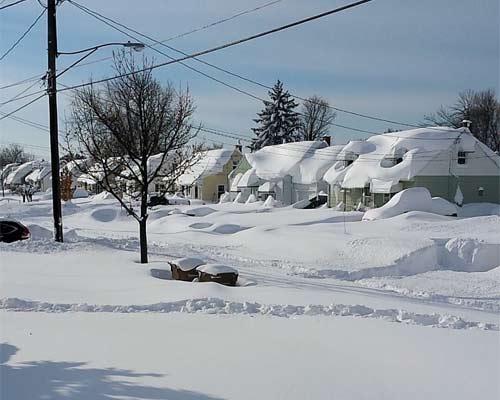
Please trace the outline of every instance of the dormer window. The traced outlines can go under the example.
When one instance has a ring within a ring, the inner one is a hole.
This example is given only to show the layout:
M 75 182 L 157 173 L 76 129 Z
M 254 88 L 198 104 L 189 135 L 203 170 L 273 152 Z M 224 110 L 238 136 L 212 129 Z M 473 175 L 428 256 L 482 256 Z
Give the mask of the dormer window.
M 457 163 L 460 165 L 465 165 L 467 162 L 467 153 L 463 151 L 458 151 L 457 159 Z

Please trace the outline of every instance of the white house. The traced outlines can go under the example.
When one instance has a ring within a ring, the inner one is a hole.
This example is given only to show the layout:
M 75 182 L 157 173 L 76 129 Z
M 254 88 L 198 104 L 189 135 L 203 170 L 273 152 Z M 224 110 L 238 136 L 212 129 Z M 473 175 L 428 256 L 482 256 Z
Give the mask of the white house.
M 32 172 L 37 169 L 40 162 L 38 161 L 29 161 L 11 169 L 11 170 L 7 176 L 4 181 L 4 185 L 12 190 L 20 186 L 25 184 L 25 178 Z
M 239 145 L 233 148 L 226 148 L 204 151 L 200 154 L 196 163 L 177 179 L 177 184 L 182 192 L 189 198 L 198 199 L 209 202 L 217 202 L 222 194 L 230 190 L 229 174 L 240 164 L 242 156 Z
M 434 197 L 442 197 L 454 203 L 458 191 L 463 198 L 463 203 L 476 202 L 500 203 L 500 157 L 474 137 L 467 128 L 454 129 L 443 127 L 428 127 L 373 136 L 363 142 L 352 142 L 345 146 L 339 156 L 340 161 L 336 162 L 326 173 L 324 178 L 330 185 L 329 206 L 335 206 L 342 202 L 348 210 L 359 206 L 377 207 L 386 203 L 395 193 L 410 187 L 426 187 Z
M 35 187 L 39 190 L 43 192 L 50 188 L 52 184 L 51 173 L 51 167 L 50 163 L 42 161 L 35 170 L 33 170 L 30 174 L 25 177 L 25 182 Z
M 270 194 L 284 205 L 289 205 L 299 201 L 311 199 L 328 190 L 328 185 L 323 179 L 324 174 L 336 161 L 343 146 L 329 146 L 325 141 L 303 141 L 265 147 L 255 152 L 245 155 L 250 168 L 244 172 L 236 184 L 238 190 L 245 194 L 256 193 L 259 198 L 263 200 Z

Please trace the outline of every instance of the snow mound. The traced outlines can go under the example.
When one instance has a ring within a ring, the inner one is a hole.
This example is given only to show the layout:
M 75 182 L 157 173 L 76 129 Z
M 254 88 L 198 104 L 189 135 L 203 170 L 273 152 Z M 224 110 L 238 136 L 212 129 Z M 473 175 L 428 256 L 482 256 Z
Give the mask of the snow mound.
M 0 303 L 0 309 L 16 312 L 35 312 L 58 313 L 77 312 L 94 313 L 98 312 L 117 313 L 168 313 L 179 312 L 191 314 L 195 313 L 228 315 L 263 315 L 276 317 L 289 318 L 299 316 L 350 317 L 382 319 L 391 322 L 440 328 L 455 329 L 477 329 L 499 331 L 498 325 L 488 323 L 469 321 L 456 316 L 445 314 L 421 314 L 398 309 L 375 309 L 362 305 L 346 305 L 342 304 L 298 306 L 292 305 L 266 304 L 228 301 L 218 298 L 204 298 L 140 305 L 99 305 L 83 303 L 55 303 L 32 301 L 16 298 L 1 298 Z
M 103 208 L 93 211 L 91 214 L 91 218 L 99 222 L 110 222 L 114 221 L 117 217 L 119 212 L 115 209 L 111 208 Z
M 243 197 L 243 196 L 242 192 L 239 192 L 233 201 L 235 203 L 242 203 L 244 202 Z
M 458 210 L 456 205 L 440 197 L 433 197 L 431 200 L 431 212 L 437 214 L 445 216 L 457 216 Z
M 231 201 L 230 197 L 230 193 L 226 192 L 223 194 L 222 194 L 219 200 L 219 204 L 221 204 L 226 203 Z
M 200 207 L 196 208 L 187 209 L 184 213 L 187 215 L 191 216 L 202 217 L 210 214 L 215 212 L 217 211 L 212 208 L 208 207 Z
M 85 190 L 81 188 L 76 188 L 73 193 L 73 198 L 77 199 L 78 198 L 87 198 L 89 197 L 89 193 Z
M 379 208 L 372 209 L 365 212 L 362 220 L 369 221 L 389 218 L 411 211 L 424 211 L 428 212 L 432 211 L 432 199 L 430 193 L 426 188 L 420 187 L 416 187 L 403 190 L 392 197 L 386 204 Z
M 257 199 L 255 195 L 254 194 L 250 194 L 250 195 L 246 201 L 245 204 L 251 204 L 257 202 Z
M 93 202 L 99 202 L 104 200 L 108 200 L 115 199 L 113 195 L 110 193 L 105 191 L 93 196 L 92 199 Z
M 31 224 L 27 226 L 31 234 L 31 239 L 34 240 L 49 240 L 53 238 L 53 234 L 52 231 L 41 226 L 36 224 Z
M 264 208 L 272 208 L 276 207 L 277 202 L 276 201 L 272 195 L 269 195 L 265 201 L 262 206 Z

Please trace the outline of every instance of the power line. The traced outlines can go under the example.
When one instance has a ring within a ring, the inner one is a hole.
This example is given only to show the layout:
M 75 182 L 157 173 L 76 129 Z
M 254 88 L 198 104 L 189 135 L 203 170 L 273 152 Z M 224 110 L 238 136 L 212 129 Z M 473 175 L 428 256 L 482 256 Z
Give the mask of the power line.
M 12 3 L 0 7 L 0 11 L 15 5 L 25 2 L 27 0 L 20 0 L 16 1 Z
M 6 89 L 20 85 L 24 84 L 25 83 L 31 82 L 31 81 L 40 79 L 41 76 L 45 74 L 40 73 L 40 74 L 35 75 L 16 82 L 2 86 L 1 85 L 0 90 Z
M 197 52 L 181 58 L 157 64 L 135 71 L 106 78 L 92 82 L 87 82 L 68 88 L 61 90 L 69 90 L 84 87 L 109 81 L 143 72 L 152 70 L 161 67 L 184 61 L 193 58 L 208 54 L 241 44 L 266 36 L 286 30 L 299 25 L 350 9 L 372 1 L 373 0 L 362 0 L 347 5 L 300 20 L 266 31 L 253 35 L 204 50 Z
M 78 3 L 67 0 L 73 5 L 94 18 L 134 40 L 140 41 L 137 37 L 132 35 L 113 25 L 113 23 L 118 25 L 152 41 L 156 44 L 162 45 L 170 49 L 170 47 L 152 38 L 113 20 L 85 7 L 78 4 Z M 256 96 L 251 93 L 232 85 L 195 68 L 183 62 L 178 62 L 183 66 L 205 77 L 232 89 L 240 93 L 253 98 L 257 100 L 262 101 L 260 97 Z M 176 59 L 150 45 L 146 44 L 147 47 L 171 60 L 175 60 Z M 177 50 L 175 50 L 184 55 L 188 55 L 187 54 Z
M 10 99 L 3 103 L 0 103 L 0 108 L 4 105 L 14 101 L 21 97 L 22 95 L 28 91 L 37 84 L 39 83 L 38 80 L 34 82 L 26 88 L 24 89 L 16 95 L 14 96 Z
M 40 99 L 46 95 L 45 93 L 41 95 L 25 104 L 10 112 L 6 114 L 4 114 L 1 118 L 0 116 L 0 121 L 10 116 L 27 107 Z
M 155 45 L 160 45 L 188 57 L 188 54 L 174 47 L 163 44 L 168 40 L 159 41 L 151 37 L 99 13 L 72 0 L 67 0 L 72 4 L 93 17 L 124 34 L 137 40 L 138 39 L 102 20 L 102 18 L 126 29 L 154 42 Z M 418 125 L 405 122 L 392 120 L 374 116 L 353 111 L 333 106 L 327 105 L 327 107 L 339 112 L 381 122 L 385 122 L 394 125 L 398 125 L 418 128 Z M 217 70 L 239 79 L 266 89 L 272 90 L 271 86 L 262 83 L 255 80 L 236 73 L 216 65 L 195 57 L 190 57 L 195 60 Z M 239 92 L 255 98 L 256 96 L 203 73 L 185 64 L 181 63 L 183 65 L 214 80 Z M 290 93 L 291 96 L 302 101 L 311 101 L 293 93 Z M 171 59 L 173 58 L 164 53 L 160 52 L 152 46 L 146 46 Z M 374 133 L 352 128 L 351 130 L 367 133 Z
M 45 13 L 47 9 L 43 9 L 43 10 L 27 29 L 12 45 L 1 57 L 0 55 L 0 61 L 1 61 L 12 51 L 16 48 L 19 44 L 28 34 L 37 23 L 42 17 Z

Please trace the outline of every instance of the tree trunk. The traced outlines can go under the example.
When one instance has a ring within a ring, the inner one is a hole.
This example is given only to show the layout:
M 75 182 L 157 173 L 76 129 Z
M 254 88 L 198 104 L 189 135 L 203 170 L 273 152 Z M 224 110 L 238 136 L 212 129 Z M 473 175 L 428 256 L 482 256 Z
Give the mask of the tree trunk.
M 146 229 L 147 225 L 147 216 L 143 217 L 139 223 L 140 242 L 140 246 L 141 262 L 142 264 L 148 263 L 148 254 L 147 233 Z

